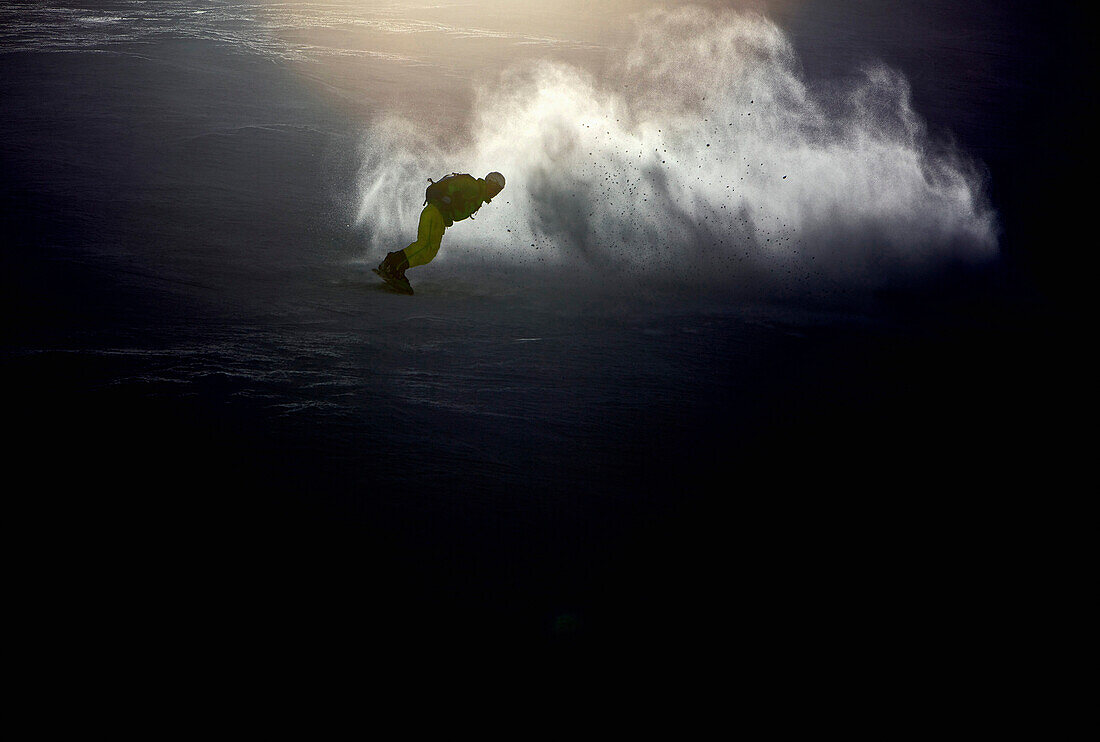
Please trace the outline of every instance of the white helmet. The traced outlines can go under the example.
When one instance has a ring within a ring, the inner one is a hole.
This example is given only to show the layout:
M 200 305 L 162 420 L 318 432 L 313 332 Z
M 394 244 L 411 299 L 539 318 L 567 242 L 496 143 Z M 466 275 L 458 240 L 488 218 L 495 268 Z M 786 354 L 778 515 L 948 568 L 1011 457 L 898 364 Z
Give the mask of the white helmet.
M 496 184 L 499 190 L 503 190 L 505 183 L 505 178 L 501 173 L 493 171 L 489 173 L 485 178 L 486 181 Z

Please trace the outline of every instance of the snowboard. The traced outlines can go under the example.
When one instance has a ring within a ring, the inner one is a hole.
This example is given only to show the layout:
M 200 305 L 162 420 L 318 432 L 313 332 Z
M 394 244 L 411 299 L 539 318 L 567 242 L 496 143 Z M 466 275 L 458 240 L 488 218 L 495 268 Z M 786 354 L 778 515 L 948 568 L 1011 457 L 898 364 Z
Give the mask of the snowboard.
M 398 279 L 400 278 L 390 277 L 385 275 L 376 268 L 371 270 L 380 277 L 392 288 L 398 292 L 403 294 L 410 295 L 414 294 L 412 287 L 407 278 Z

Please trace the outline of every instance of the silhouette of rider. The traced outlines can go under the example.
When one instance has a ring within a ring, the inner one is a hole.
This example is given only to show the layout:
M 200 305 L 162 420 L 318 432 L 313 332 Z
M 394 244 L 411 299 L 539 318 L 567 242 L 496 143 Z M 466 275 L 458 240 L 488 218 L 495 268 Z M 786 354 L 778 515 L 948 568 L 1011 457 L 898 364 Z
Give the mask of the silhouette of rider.
M 500 172 L 490 172 L 482 179 L 476 179 L 467 174 L 454 174 L 438 181 L 428 188 L 426 204 L 420 215 L 416 240 L 401 251 L 390 252 L 378 267 L 377 273 L 389 282 L 411 293 L 411 286 L 405 276 L 406 269 L 430 263 L 439 251 L 444 230 L 456 221 L 465 219 L 477 211 L 484 203 L 488 203 L 504 188 L 505 178 Z

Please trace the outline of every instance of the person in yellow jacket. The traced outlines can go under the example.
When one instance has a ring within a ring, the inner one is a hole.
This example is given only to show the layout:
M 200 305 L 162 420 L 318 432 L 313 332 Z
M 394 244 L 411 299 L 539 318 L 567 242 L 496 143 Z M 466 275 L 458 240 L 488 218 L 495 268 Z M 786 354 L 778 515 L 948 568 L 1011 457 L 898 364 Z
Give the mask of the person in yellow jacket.
M 413 293 L 411 285 L 405 275 L 407 269 L 429 263 L 439 251 L 443 234 L 453 223 L 470 217 L 504 188 L 505 178 L 500 172 L 490 172 L 481 180 L 467 174 L 453 174 L 433 183 L 428 187 L 425 200 L 426 204 L 420 216 L 416 241 L 399 251 L 390 252 L 374 272 L 395 288 L 409 294 Z

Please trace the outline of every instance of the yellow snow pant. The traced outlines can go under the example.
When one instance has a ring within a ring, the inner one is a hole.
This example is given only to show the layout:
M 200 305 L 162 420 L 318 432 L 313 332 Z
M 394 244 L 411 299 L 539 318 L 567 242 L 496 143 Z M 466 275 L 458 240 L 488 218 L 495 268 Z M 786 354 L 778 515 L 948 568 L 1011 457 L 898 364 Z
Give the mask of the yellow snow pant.
M 408 261 L 408 266 L 413 267 L 426 264 L 432 261 L 440 249 L 441 241 L 445 228 L 443 216 L 439 209 L 433 204 L 428 204 L 422 211 L 419 219 L 417 240 L 403 250 Z

